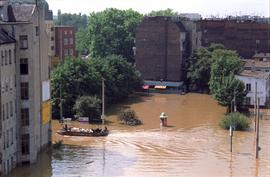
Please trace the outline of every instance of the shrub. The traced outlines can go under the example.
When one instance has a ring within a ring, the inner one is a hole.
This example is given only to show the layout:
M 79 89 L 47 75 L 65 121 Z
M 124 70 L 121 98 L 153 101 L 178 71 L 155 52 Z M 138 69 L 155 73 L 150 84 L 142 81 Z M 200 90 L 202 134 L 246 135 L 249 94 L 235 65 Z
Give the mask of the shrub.
M 120 121 L 124 122 L 125 124 L 133 126 L 142 124 L 141 120 L 138 119 L 136 113 L 135 114 L 134 110 L 132 110 L 128 109 L 130 110 L 125 110 L 120 112 L 118 116 Z
M 82 96 L 77 99 L 73 109 L 74 109 L 77 115 L 83 117 L 90 117 L 91 119 L 94 118 L 100 118 L 101 112 L 101 100 L 95 96 Z
M 234 113 L 230 113 L 225 116 L 221 119 L 219 123 L 220 127 L 222 127 L 224 129 L 229 129 L 231 124 L 235 129 L 236 130 L 244 130 L 248 128 L 249 128 L 251 122 L 250 121 L 246 116 L 238 112 L 232 112 Z

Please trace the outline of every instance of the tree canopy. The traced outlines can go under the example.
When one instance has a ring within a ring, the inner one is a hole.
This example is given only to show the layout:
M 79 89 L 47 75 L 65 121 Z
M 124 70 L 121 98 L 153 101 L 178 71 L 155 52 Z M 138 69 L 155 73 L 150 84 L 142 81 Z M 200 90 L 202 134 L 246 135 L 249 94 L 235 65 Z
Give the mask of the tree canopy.
M 179 15 L 178 12 L 174 12 L 173 9 L 168 8 L 164 10 L 152 11 L 148 14 L 146 15 L 151 16 L 178 16 Z
M 212 54 L 213 62 L 211 67 L 211 71 L 209 84 L 211 92 L 213 96 L 221 105 L 230 107 L 230 105 L 234 97 L 237 105 L 241 105 L 245 96 L 246 96 L 245 86 L 243 82 L 235 78 L 235 74 L 238 74 L 242 67 L 242 62 L 238 55 L 235 51 L 218 49 L 219 50 L 214 50 Z
M 119 55 L 125 58 L 132 63 L 134 61 L 133 56 L 133 47 L 135 46 L 134 42 L 135 36 L 135 32 L 137 25 L 143 20 L 143 15 L 137 12 L 130 9 L 128 10 L 120 10 L 112 8 L 105 10 L 101 12 L 91 13 L 89 19 L 89 24 L 87 28 L 87 34 L 85 35 L 87 43 L 81 44 L 88 47 L 89 50 L 92 57 L 105 57 L 112 54 Z
M 243 102 L 246 95 L 245 86 L 243 82 L 235 78 L 233 74 L 231 74 L 228 76 L 222 77 L 221 80 L 222 78 L 221 82 L 216 82 L 216 88 L 217 89 L 213 90 L 213 96 L 221 105 L 229 107 L 234 99 L 235 96 L 236 105 L 242 105 Z
M 187 67 L 187 76 L 188 84 L 195 87 L 198 90 L 202 92 L 205 91 L 209 92 L 209 84 L 211 68 L 212 64 L 214 61 L 216 57 L 214 56 L 215 57 L 212 56 L 214 51 L 219 49 L 221 50 L 226 48 L 223 45 L 219 44 L 212 44 L 207 48 L 201 48 L 195 51 L 192 57 L 188 60 Z
M 88 17 L 85 15 L 80 14 L 82 13 L 77 14 L 63 13 L 62 15 L 61 10 L 58 10 L 57 19 L 56 21 L 55 19 L 55 25 L 61 25 L 74 26 L 76 31 L 80 30 L 78 29 L 86 28 L 88 23 Z
M 101 90 L 102 78 L 106 79 L 105 80 L 105 89 L 106 103 L 110 104 L 111 103 L 118 102 L 128 97 L 128 95 L 134 91 L 142 85 L 142 81 L 140 73 L 136 70 L 134 66 L 129 63 L 123 58 L 120 56 L 112 55 L 105 58 L 97 58 L 88 60 L 74 59 L 66 59 L 63 64 L 54 69 L 51 77 L 52 91 L 53 110 L 54 116 L 59 117 L 59 110 L 60 96 L 62 100 L 63 110 L 64 116 L 73 116 L 75 112 L 74 113 L 73 107 L 77 99 L 82 96 L 97 96 L 99 99 L 101 96 Z
M 207 48 L 202 48 L 194 52 L 194 55 L 188 60 L 188 64 L 187 81 L 189 85 L 195 87 L 199 91 L 211 91 L 213 96 L 221 105 L 226 106 L 230 106 L 231 102 L 235 96 L 237 106 L 241 104 L 246 94 L 245 89 L 244 83 L 239 80 L 235 79 L 234 75 L 240 71 L 242 67 L 242 62 L 238 54 L 234 51 L 225 49 L 224 45 L 218 44 L 212 44 Z
M 77 99 L 73 109 L 76 113 L 76 115 L 83 117 L 89 117 L 91 119 L 95 119 L 100 118 L 101 112 L 101 100 L 96 96 L 82 96 Z

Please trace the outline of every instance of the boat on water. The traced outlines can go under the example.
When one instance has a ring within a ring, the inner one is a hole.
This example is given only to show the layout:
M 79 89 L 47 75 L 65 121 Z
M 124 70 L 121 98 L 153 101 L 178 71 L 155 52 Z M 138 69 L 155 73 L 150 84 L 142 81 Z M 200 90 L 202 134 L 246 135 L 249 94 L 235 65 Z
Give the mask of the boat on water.
M 109 132 L 109 131 L 106 126 L 104 129 L 96 128 L 98 129 L 86 129 L 73 127 L 67 128 L 67 126 L 66 126 L 62 129 L 57 131 L 58 134 L 68 136 L 84 136 L 93 137 L 108 136 Z

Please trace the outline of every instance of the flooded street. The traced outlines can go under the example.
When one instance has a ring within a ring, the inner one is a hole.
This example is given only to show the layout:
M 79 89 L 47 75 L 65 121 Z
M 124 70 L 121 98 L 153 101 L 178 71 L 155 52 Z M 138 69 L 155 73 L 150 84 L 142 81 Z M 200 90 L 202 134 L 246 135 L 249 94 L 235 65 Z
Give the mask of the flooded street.
M 270 176 L 270 110 L 264 110 L 264 115 L 260 125 L 260 142 L 261 150 L 259 154 L 259 161 L 255 157 L 255 133 L 253 127 L 253 123 L 250 130 L 245 132 L 234 132 L 233 141 L 233 152 L 230 154 L 230 141 L 229 132 L 220 128 L 217 124 L 227 109 L 218 105 L 209 95 L 191 94 L 184 95 L 164 94 L 156 94 L 148 96 L 135 96 L 129 99 L 126 103 L 112 107 L 107 112 L 108 127 L 111 131 L 108 137 L 95 138 L 91 137 L 63 137 L 55 133 L 60 127 L 58 121 L 53 121 L 53 141 L 63 140 L 65 145 L 62 150 L 42 153 L 37 163 L 30 167 L 17 168 L 9 177 L 77 177 L 100 176 L 172 176 L 195 177 L 215 177 L 219 176 L 230 177 L 266 177 Z M 136 112 L 139 118 L 143 121 L 143 125 L 135 127 L 130 127 L 120 124 L 117 119 L 117 113 L 124 108 L 131 108 Z M 159 123 L 159 116 L 161 112 L 165 112 L 168 116 L 168 127 L 161 129 Z M 96 127 L 86 124 L 72 123 L 72 126 L 88 127 Z

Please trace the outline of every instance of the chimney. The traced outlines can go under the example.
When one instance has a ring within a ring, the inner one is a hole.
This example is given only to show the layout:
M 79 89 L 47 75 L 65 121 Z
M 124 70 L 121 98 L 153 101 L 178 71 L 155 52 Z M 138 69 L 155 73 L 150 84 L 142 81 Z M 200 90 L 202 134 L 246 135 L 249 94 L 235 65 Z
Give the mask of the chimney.
M 252 61 L 251 66 L 251 71 L 254 72 L 256 71 L 255 61 Z

